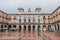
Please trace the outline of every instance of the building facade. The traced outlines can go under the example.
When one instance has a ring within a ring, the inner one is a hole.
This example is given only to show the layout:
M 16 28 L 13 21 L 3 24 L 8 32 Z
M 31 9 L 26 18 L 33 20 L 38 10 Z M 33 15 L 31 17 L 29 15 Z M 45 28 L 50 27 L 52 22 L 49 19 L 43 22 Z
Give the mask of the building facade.
M 9 30 L 7 31 L 34 31 L 32 32 L 37 31 L 55 31 L 53 32 L 58 31 L 60 31 L 60 17 L 59 19 L 60 15 L 60 5 L 56 10 L 51 13 L 46 14 L 48 13 L 44 14 L 41 13 L 41 8 L 37 8 L 36 7 L 35 12 L 33 12 L 29 9 L 31 8 L 29 8 L 28 12 L 24 12 L 24 9 L 22 8 L 18 8 L 19 13 L 17 14 L 9 14 L 4 12 L 0 10 L 0 29 L 1 33 L 3 31 Z

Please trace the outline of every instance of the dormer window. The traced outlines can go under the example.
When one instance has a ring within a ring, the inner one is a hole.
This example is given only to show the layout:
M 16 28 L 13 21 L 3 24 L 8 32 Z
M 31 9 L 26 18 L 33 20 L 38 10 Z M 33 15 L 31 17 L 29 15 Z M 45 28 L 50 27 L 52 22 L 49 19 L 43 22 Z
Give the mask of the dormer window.
M 35 10 L 36 12 L 40 12 L 41 10 L 41 8 L 36 8 Z

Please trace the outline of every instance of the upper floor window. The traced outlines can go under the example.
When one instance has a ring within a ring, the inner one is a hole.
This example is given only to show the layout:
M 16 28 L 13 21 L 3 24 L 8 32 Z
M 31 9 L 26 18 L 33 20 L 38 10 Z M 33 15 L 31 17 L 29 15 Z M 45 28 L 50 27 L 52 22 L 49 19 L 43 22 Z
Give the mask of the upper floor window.
M 45 21 L 44 22 L 45 24 Z
M 0 16 L 1 18 L 1 14 Z
M 38 19 L 39 24 L 40 23 L 40 19 Z
M 28 19 L 28 22 L 30 22 L 30 19 Z
M 44 19 L 46 19 L 44 15 L 43 18 Z
M 14 16 L 14 20 L 16 20 L 16 16 Z
M 33 22 L 35 22 L 35 19 L 33 19 Z
M 3 13 L 2 18 L 4 18 L 4 14 Z
M 19 23 L 21 23 L 21 19 L 19 19 Z
M 48 16 L 48 19 L 50 19 L 50 16 Z
M 9 20 L 11 20 L 11 16 L 9 16 Z
M 26 23 L 26 19 L 24 19 L 25 24 Z
M 40 16 L 38 16 L 38 19 L 40 19 Z
M 56 18 L 58 15 L 59 14 L 56 14 Z
M 60 16 L 60 13 L 59 14 Z
M 21 16 L 19 16 L 19 19 L 21 19 Z
M 38 16 L 38 21 L 40 24 L 40 16 Z

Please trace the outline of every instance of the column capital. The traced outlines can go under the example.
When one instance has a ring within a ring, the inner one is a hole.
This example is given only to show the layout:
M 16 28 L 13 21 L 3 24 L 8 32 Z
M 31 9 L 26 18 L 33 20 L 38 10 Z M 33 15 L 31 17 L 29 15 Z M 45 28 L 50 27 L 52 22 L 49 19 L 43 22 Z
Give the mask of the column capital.
M 25 25 L 20 25 L 23 26 Z
M 33 26 L 32 24 L 31 26 Z
M 39 25 L 42 26 L 44 25 Z
M 34 25 L 37 26 L 39 25 Z
M 27 24 L 26 26 L 28 26 Z

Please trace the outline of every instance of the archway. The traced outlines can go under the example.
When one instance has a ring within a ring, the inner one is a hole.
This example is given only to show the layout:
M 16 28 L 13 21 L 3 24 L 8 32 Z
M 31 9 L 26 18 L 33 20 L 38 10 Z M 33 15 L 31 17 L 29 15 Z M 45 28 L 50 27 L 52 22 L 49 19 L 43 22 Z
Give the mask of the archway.
M 16 28 L 16 25 L 13 25 L 13 28 Z
M 6 24 L 5 27 L 6 29 Z
M 1 32 L 3 32 L 3 25 L 1 25 Z
M 40 25 L 38 25 L 38 36 L 40 36 Z
M 57 24 L 58 30 L 59 32 L 59 24 Z
M 21 31 L 21 24 L 19 27 L 19 31 Z
M 7 29 L 6 30 L 7 26 L 5 24 L 4 29 L 5 33 Z
M 49 31 L 53 30 L 51 29 L 51 25 L 48 25 L 48 31 Z
M 55 26 L 55 32 L 56 30 L 56 24 Z
M 26 31 L 26 26 L 24 24 L 24 31 Z
M 8 31 L 11 31 L 11 25 L 8 25 Z
M 12 31 L 16 31 L 16 25 L 13 25 L 13 27 Z
M 33 25 L 33 33 L 35 30 L 35 25 Z
M 43 25 L 43 31 L 46 31 L 46 25 Z
M 38 24 L 38 33 L 40 30 L 40 26 Z
M 28 25 L 28 31 L 31 31 L 31 27 L 32 26 Z

